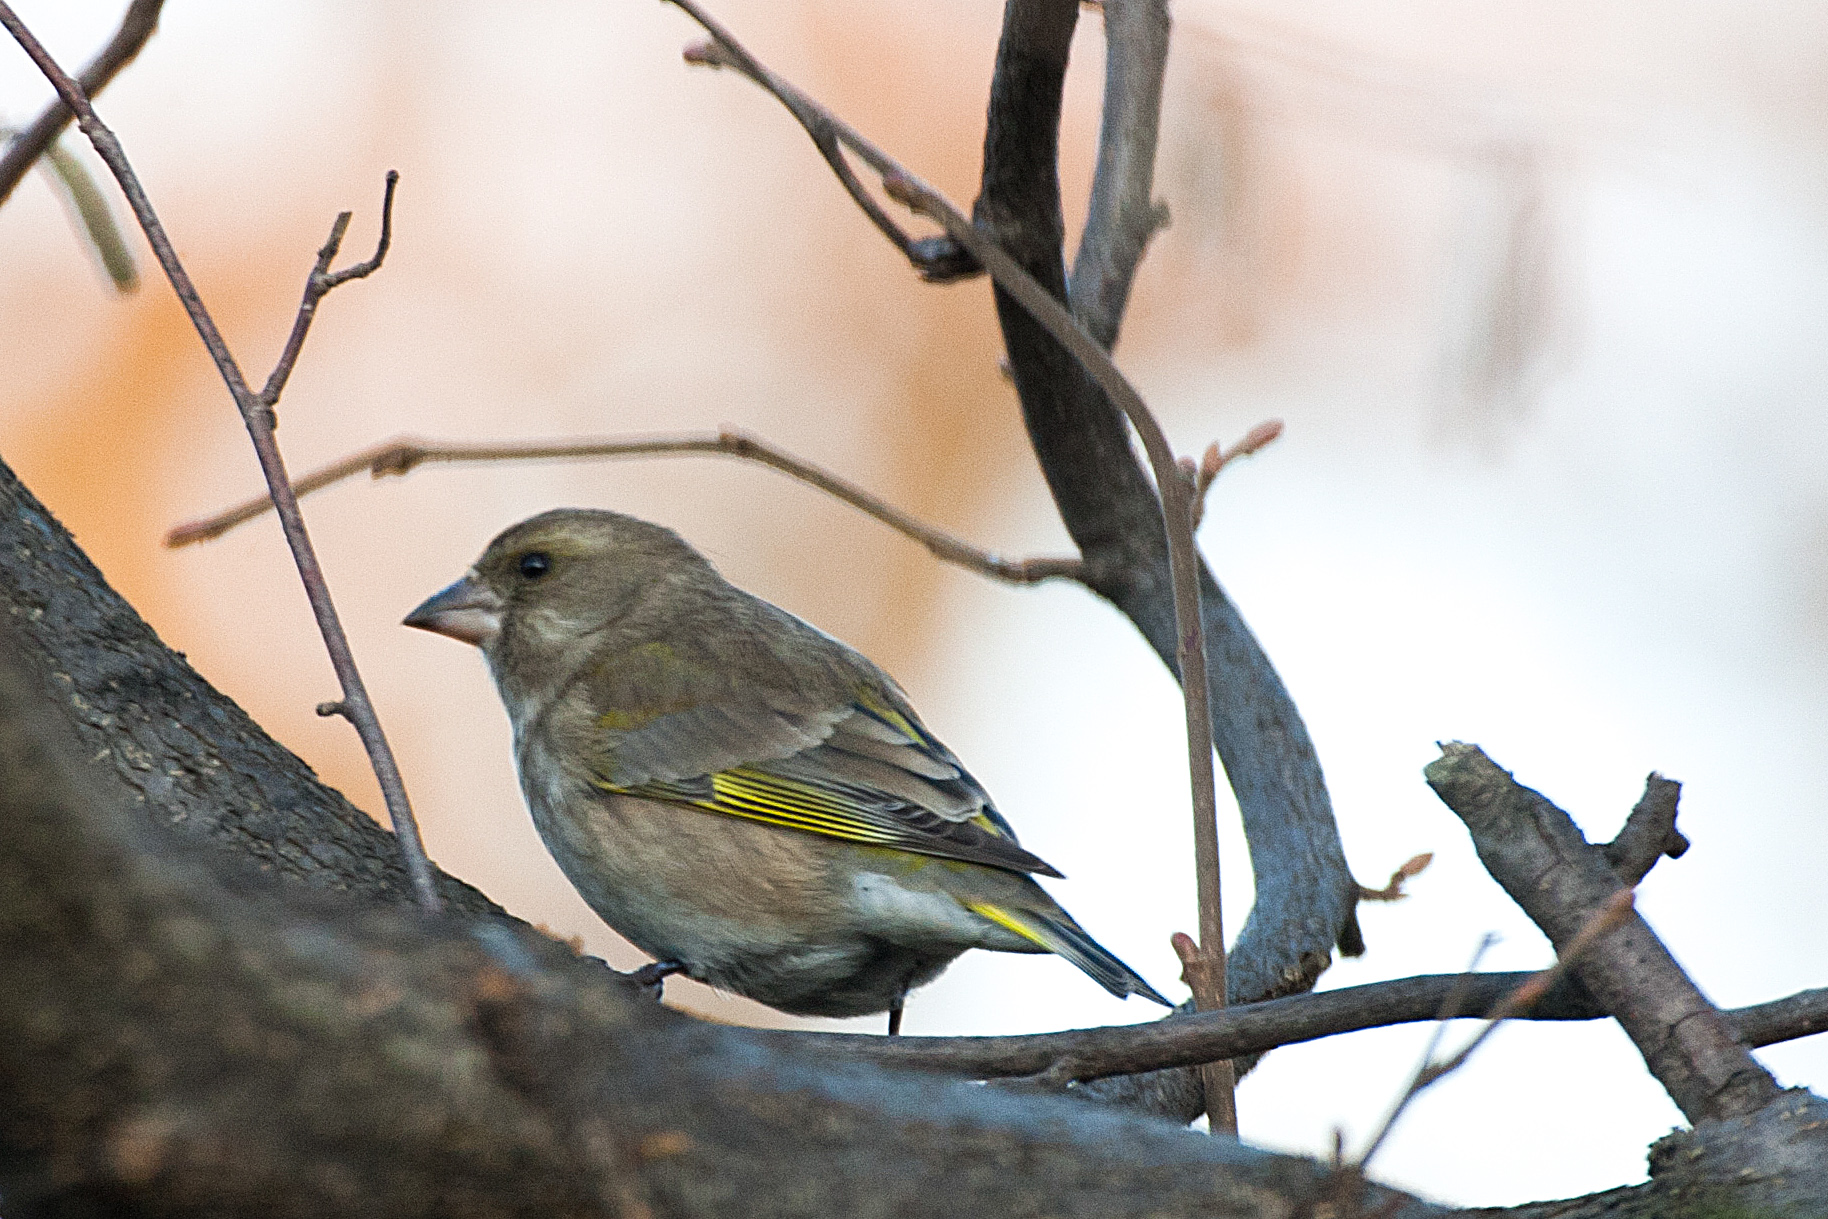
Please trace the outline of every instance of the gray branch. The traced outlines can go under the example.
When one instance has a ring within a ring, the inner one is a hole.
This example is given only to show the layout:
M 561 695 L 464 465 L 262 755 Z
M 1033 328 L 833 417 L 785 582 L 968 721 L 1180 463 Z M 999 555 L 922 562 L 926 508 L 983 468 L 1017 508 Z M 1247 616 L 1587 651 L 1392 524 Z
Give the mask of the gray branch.
M 1779 1096 L 1779 1086 L 1736 1039 L 1723 1015 L 1703 996 L 1641 916 L 1634 912 L 1615 930 L 1597 940 L 1573 966 L 1573 974 L 1617 1020 L 1642 1053 L 1649 1069 L 1691 1121 L 1741 1117 L 1758 1111 Z M 1592 849 L 1568 815 L 1538 793 L 1519 784 L 1475 746 L 1455 742 L 1442 746 L 1442 756 L 1424 770 L 1429 784 L 1466 825 L 1487 870 L 1561 951 L 1624 885 L 1599 851 Z
M 1346 864 L 1317 756 L 1295 703 L 1234 605 L 1202 564 L 1201 591 L 1215 745 L 1242 814 L 1257 883 L 1256 902 L 1232 952 L 1227 990 L 1232 1002 L 1248 1002 L 1308 990 L 1329 963 L 1335 942 L 1349 954 L 1363 950 L 1355 915 L 1357 887 Z M 1031 443 L 1062 518 L 1083 555 L 1082 581 L 1128 616 L 1172 670 L 1177 646 L 1161 509 L 1120 416 L 1082 367 L 1007 294 L 996 291 L 998 315 Z M 974 217 L 1039 283 L 1066 300 L 1057 146 L 1061 91 L 1078 7 L 1074 0 L 1013 0 L 1007 5 L 988 114 L 982 183 Z M 1099 200 L 1078 272 L 1092 316 L 1121 307 L 1141 246 L 1135 200 L 1148 198 L 1149 159 L 1121 154 L 1115 138 L 1101 144 Z M 1155 52 L 1118 47 L 1112 53 L 1128 97 L 1106 101 L 1107 133 L 1126 128 L 1151 157 L 1157 101 L 1140 96 L 1150 74 L 1134 68 Z M 1141 5 L 1112 26 L 1111 37 L 1166 35 Z M 1172 1113 L 1187 1089 L 1156 1081 L 1144 1085 L 1174 1095 L 1141 1104 Z
M 1167 0 L 1106 0 L 1103 11 L 1106 45 L 1106 73 L 1098 156 L 1086 224 L 1072 272 L 1069 292 L 1072 311 L 1105 348 L 1114 349 L 1135 275 L 1151 237 L 1167 220 L 1166 208 L 1153 200 L 1153 173 L 1159 130 L 1163 81 L 1172 29 Z

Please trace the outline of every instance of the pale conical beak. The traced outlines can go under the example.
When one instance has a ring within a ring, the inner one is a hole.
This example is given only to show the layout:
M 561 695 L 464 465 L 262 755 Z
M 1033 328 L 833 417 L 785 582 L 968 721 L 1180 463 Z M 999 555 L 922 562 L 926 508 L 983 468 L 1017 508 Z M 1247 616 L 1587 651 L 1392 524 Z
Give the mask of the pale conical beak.
M 443 635 L 481 647 L 485 647 L 500 633 L 503 602 L 495 592 L 472 576 L 466 576 L 426 600 L 405 617 L 402 624 Z

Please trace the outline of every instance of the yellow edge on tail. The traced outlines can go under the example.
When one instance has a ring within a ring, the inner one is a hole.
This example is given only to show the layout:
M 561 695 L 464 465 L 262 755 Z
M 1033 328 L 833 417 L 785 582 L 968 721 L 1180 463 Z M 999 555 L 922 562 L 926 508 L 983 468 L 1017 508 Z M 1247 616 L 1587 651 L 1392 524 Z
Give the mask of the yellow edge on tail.
M 1019 922 L 1004 909 L 987 903 L 975 902 L 964 902 L 968 910 L 995 923 L 1050 952 L 1056 951 L 1055 946 L 1035 931 Z

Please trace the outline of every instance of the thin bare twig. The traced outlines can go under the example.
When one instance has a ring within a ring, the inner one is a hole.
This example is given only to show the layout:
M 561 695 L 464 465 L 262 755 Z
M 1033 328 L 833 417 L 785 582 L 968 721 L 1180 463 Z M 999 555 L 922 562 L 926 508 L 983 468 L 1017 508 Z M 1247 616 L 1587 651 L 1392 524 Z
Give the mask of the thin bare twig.
M 366 471 L 376 478 L 405 474 L 422 463 L 480 463 L 515 460 L 571 460 L 649 456 L 718 455 L 758 462 L 827 493 L 918 542 L 939 558 L 995 579 L 1025 585 L 1056 577 L 1076 578 L 1081 563 L 1071 558 L 1006 559 L 918 520 L 855 484 L 760 439 L 729 428 L 715 433 L 502 444 L 498 445 L 451 443 L 401 437 L 375 446 L 305 475 L 292 484 L 299 498 Z M 208 540 L 271 509 L 271 499 L 259 496 L 217 514 L 173 528 L 164 541 L 171 548 Z
M 967 1078 L 1029 1078 L 1061 1084 L 1151 1072 L 1264 1053 L 1275 1048 L 1366 1029 L 1452 1018 L 1490 1018 L 1533 974 L 1508 972 L 1418 976 L 1236 1005 L 1221 1012 L 1181 1013 L 1150 1023 L 1006 1036 L 923 1037 L 789 1031 L 755 1033 L 762 1038 L 782 1037 L 813 1046 L 826 1058 Z M 1828 1032 L 1828 987 L 1722 1013 L 1737 1040 L 1754 1048 Z M 1564 982 L 1512 1018 L 1534 1021 L 1589 1021 L 1608 1015 L 1579 985 Z
M 1407 1107 L 1425 1089 L 1462 1066 L 1503 1023 L 1527 1010 L 1562 980 L 1572 966 L 1598 939 L 1621 926 L 1634 910 L 1632 889 L 1620 889 L 1581 929 L 1559 954 L 1554 964 L 1527 979 L 1498 1004 L 1479 1033 L 1451 1057 L 1438 1063 L 1433 1058 L 1450 1012 L 1441 1018 L 1408 1087 L 1388 1113 L 1355 1166 L 1361 1172 L 1378 1151 Z
M 892 199 L 935 222 L 1079 362 L 1135 429 L 1155 476 L 1167 538 L 1178 643 L 1177 664 L 1183 689 L 1194 817 L 1200 920 L 1200 967 L 1189 973 L 1200 1010 L 1223 1008 L 1226 998 L 1225 963 L 1216 822 L 1216 799 L 1204 634 L 1201 621 L 1197 554 L 1193 538 L 1193 486 L 1183 474 L 1160 424 L 1096 338 L 1087 332 L 1066 308 L 952 203 L 832 113 L 769 71 L 692 0 L 671 0 L 704 28 L 721 50 L 719 62 L 730 62 L 783 102 L 817 141 L 823 132 L 853 152 L 882 177 L 884 191 Z M 1215 1129 L 1236 1131 L 1229 1088 L 1222 1088 L 1212 1116 Z M 1229 1073 L 1227 1062 L 1215 1074 Z
M 1403 900 L 1407 895 L 1403 887 L 1405 882 L 1424 871 L 1432 862 L 1433 852 L 1423 852 L 1413 856 L 1393 871 L 1386 886 L 1381 889 L 1373 889 L 1360 885 L 1358 895 L 1360 901 L 1391 902 Z
M 1269 420 L 1254 427 L 1232 447 L 1222 449 L 1217 441 L 1210 443 L 1196 467 L 1191 457 L 1179 458 L 1184 475 L 1193 483 L 1193 522 L 1196 530 L 1203 520 L 1207 493 L 1222 470 L 1236 461 L 1255 454 L 1281 436 L 1285 425 L 1279 420 Z
M 4 0 L 0 0 L 0 21 L 50 81 L 120 185 L 160 263 L 227 386 L 247 428 L 318 625 L 340 683 L 347 715 L 357 730 L 380 783 L 405 864 L 421 908 L 434 913 L 443 908 L 398 769 L 367 694 L 291 488 L 273 432 L 272 402 L 253 392 L 181 263 L 115 134 L 98 118 L 83 90 L 58 65 Z M 331 240 L 320 253 L 306 290 L 307 305 L 338 281 L 326 271 L 347 226 L 346 215 L 333 228 Z M 285 378 L 278 367 L 269 385 L 276 395 Z M 301 342 L 308 318 L 293 328 Z M 282 357 L 283 371 L 290 372 L 287 357 Z M 289 360 L 298 355 L 288 343 Z
M 979 275 L 983 270 L 950 238 L 913 238 L 905 232 L 860 182 L 844 153 L 844 133 L 830 114 L 755 59 L 690 2 L 678 4 L 714 35 L 711 40 L 687 47 L 682 56 L 686 62 L 701 66 L 734 69 L 780 101 L 800 124 L 852 199 L 886 238 L 909 259 L 924 280 L 943 284 Z
M 352 280 L 367 277 L 380 267 L 391 244 L 393 205 L 399 177 L 398 170 L 389 170 L 385 178 L 380 234 L 374 256 L 337 272 L 330 271 L 330 265 L 339 250 L 352 218 L 350 211 L 339 213 L 308 277 L 302 300 L 284 348 L 259 396 L 260 402 L 270 413 L 279 399 L 296 363 L 320 302 L 332 290 Z
M 1488 932 L 1482 935 L 1470 959 L 1465 972 L 1460 976 L 1444 998 L 1435 1018 L 1433 1029 L 1420 1059 L 1422 1066 L 1432 1062 L 1446 1031 L 1449 1022 L 1467 1013 L 1467 1003 L 1478 965 L 1485 955 L 1498 941 L 1498 935 Z M 1513 990 L 1499 1000 L 1500 1005 L 1506 1002 L 1517 991 Z
M 77 79 L 85 96 L 92 99 L 101 93 L 118 73 L 137 56 L 155 31 L 164 0 L 133 0 L 124 14 L 120 25 L 108 43 L 82 71 Z M 36 120 L 14 138 L 0 155 L 0 205 L 4 203 L 34 163 L 49 149 L 71 121 L 73 111 L 61 97 L 52 101 Z

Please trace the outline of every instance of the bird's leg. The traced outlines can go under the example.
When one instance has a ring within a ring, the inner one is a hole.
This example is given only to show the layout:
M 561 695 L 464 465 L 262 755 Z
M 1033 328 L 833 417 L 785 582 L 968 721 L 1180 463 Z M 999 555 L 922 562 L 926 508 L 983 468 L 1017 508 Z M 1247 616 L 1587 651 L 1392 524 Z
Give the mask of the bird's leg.
M 665 979 L 676 974 L 683 973 L 687 967 L 677 960 L 663 960 L 640 967 L 628 975 L 637 985 L 651 989 L 655 1000 L 659 1001 L 662 997 Z
M 906 995 L 905 989 L 895 999 L 888 1010 L 888 1027 L 887 1031 L 889 1036 L 898 1036 L 900 1032 Z

